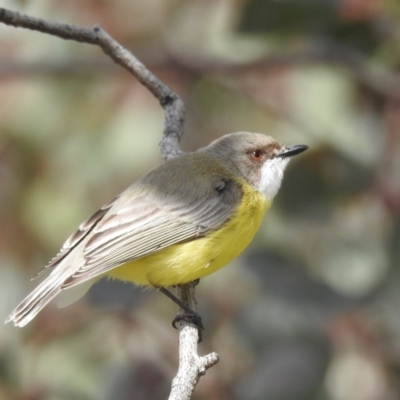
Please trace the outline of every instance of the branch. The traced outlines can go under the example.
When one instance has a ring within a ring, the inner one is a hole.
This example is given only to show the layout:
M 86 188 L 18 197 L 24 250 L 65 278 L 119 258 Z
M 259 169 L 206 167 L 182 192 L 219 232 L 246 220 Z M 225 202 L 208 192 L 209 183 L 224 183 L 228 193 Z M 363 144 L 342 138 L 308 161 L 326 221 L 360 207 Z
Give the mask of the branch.
M 84 28 L 66 24 L 62 24 L 28 16 L 20 13 L 0 8 L 0 21 L 7 25 L 29 29 L 46 33 L 68 40 L 72 40 L 84 43 L 97 45 L 118 64 L 127 70 L 158 99 L 164 112 L 164 127 L 163 136 L 160 145 L 161 152 L 164 158 L 169 159 L 183 154 L 179 146 L 179 141 L 183 133 L 184 111 L 183 103 L 177 94 L 162 82 L 126 49 L 116 41 L 99 25 L 92 28 Z M 180 325 L 179 348 L 179 368 L 178 373 L 172 383 L 171 400 L 189 400 L 196 384 L 205 371 L 219 361 L 216 353 L 212 353 L 206 356 L 199 357 L 197 353 L 198 331 L 192 324 L 182 321 Z M 179 286 L 178 297 L 190 307 L 196 307 L 195 290 L 192 284 Z M 185 311 L 179 310 L 180 314 Z
M 179 141 L 183 133 L 184 107 L 182 102 L 178 95 L 162 82 L 153 74 L 136 58 L 109 35 L 102 27 L 98 25 L 91 28 L 84 28 L 68 24 L 63 24 L 32 17 L 2 8 L 0 8 L 0 21 L 7 25 L 29 29 L 46 33 L 68 40 L 97 45 L 118 64 L 127 70 L 155 96 L 159 100 L 160 104 L 164 111 L 164 131 L 160 146 L 162 154 L 165 159 L 170 159 L 183 153 L 179 147 Z
M 201 376 L 205 374 L 206 370 L 216 364 L 219 360 L 218 355 L 214 352 L 200 358 L 197 353 L 197 345 L 199 338 L 198 328 L 193 324 L 181 321 L 180 343 L 179 356 L 179 370 L 172 383 L 172 389 L 170 395 L 169 400 L 183 400 L 190 399 L 195 387 Z M 197 303 L 195 297 L 195 286 L 192 282 L 188 284 L 177 286 L 177 296 L 195 312 L 197 309 Z M 184 314 L 183 310 L 179 309 L 179 314 Z

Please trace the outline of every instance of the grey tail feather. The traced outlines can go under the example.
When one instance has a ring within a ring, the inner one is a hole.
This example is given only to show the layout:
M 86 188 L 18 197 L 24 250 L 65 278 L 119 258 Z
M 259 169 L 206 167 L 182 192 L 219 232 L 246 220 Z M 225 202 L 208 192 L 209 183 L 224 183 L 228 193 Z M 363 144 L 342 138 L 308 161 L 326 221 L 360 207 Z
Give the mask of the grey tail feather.
M 58 276 L 58 280 L 54 275 L 47 278 L 23 300 L 12 312 L 5 321 L 5 323 L 13 321 L 15 326 L 22 327 L 28 323 L 60 292 L 63 281 Z

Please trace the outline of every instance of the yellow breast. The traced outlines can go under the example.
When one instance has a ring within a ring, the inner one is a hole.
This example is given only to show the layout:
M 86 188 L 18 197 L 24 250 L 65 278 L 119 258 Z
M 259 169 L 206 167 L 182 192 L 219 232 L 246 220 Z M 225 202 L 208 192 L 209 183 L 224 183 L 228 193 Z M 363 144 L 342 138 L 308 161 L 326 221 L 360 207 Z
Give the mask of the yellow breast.
M 186 283 L 201 278 L 214 272 L 227 264 L 244 250 L 252 240 L 260 225 L 264 215 L 270 205 L 269 201 L 261 194 L 246 183 L 242 183 L 243 196 L 242 201 L 231 219 L 219 229 L 201 238 L 192 241 L 174 245 L 146 257 L 128 262 L 108 272 L 109 277 L 132 282 L 139 285 L 169 286 Z

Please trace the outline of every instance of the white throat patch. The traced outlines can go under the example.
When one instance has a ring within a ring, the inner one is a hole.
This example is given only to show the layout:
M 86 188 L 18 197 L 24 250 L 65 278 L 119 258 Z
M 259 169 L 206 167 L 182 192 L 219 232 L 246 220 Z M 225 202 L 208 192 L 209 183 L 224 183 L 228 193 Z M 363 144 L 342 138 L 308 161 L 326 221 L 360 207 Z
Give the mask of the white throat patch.
M 261 178 L 259 184 L 258 190 L 265 195 L 268 199 L 272 201 L 279 189 L 281 185 L 285 169 L 289 161 L 289 158 L 273 158 L 265 162 L 261 169 Z

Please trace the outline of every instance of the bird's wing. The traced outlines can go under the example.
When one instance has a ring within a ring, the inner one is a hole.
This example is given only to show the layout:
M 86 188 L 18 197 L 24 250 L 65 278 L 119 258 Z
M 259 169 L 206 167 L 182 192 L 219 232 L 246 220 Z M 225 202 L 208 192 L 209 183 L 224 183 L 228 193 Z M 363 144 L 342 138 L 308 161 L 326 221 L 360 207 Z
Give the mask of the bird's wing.
M 172 245 L 185 241 L 196 239 L 219 227 L 230 218 L 239 202 L 241 197 L 241 191 L 235 182 L 215 176 L 200 189 L 196 198 L 189 197 L 190 202 L 179 196 L 168 201 L 160 201 L 158 196 L 141 195 L 131 198 L 131 196 L 121 197 L 113 207 L 93 225 L 83 246 L 82 255 L 84 260 L 65 282 L 63 288 L 70 287 L 102 274 L 128 261 L 144 257 Z
M 96 225 L 106 214 L 113 205 L 119 196 L 116 196 L 113 200 L 102 207 L 89 218 L 85 221 L 79 225 L 78 229 L 71 235 L 67 239 L 58 253 L 49 263 L 32 278 L 32 280 L 40 276 L 47 270 L 56 266 L 91 232 Z

